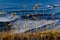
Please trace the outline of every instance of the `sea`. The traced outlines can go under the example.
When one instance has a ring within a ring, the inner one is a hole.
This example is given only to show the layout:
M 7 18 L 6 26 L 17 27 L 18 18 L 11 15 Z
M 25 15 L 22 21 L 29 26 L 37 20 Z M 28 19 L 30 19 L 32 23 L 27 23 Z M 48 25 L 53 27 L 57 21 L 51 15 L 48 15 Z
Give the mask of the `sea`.
M 0 0 L 0 14 L 1 14 L 1 11 L 5 11 L 6 12 L 6 14 L 11 14 L 12 12 L 16 12 L 16 15 L 17 15 L 21 17 L 21 16 L 26 16 L 27 14 L 46 14 L 47 15 L 47 14 L 55 14 L 55 17 L 56 19 L 55 20 L 58 20 L 58 22 L 57 23 L 60 23 L 60 0 Z M 21 10 L 34 10 L 33 12 L 20 12 Z M 40 4 L 40 6 L 37 9 L 34 9 L 34 7 L 36 4 Z M 54 7 L 52 10 L 50 7 L 48 7 L 48 5 L 52 5 L 57 7 Z M 34 22 L 34 21 L 31 21 L 31 22 Z M 49 16 L 50 18 L 51 16 Z M 58 25 L 59 26 L 60 24 Z M 23 30 L 23 29 L 20 29 Z M 58 28 L 60 28 L 58 27 Z M 1 16 L 1 15 L 0 15 Z M 8 15 L 7 16 L 8 16 Z M 49 19 L 49 18 L 48 19 Z M 45 20 L 46 21 L 46 20 Z M 29 22 L 30 22 L 30 21 Z M 38 22 L 39 22 L 39 21 Z M 49 21 L 50 22 L 50 21 Z M 37 23 L 36 24 L 37 24 Z M 38 23 L 39 24 L 39 23 Z
M 26 15 L 26 13 L 22 14 L 24 13 L 17 12 L 17 11 L 26 9 L 27 10 L 34 10 L 33 7 L 37 4 L 41 4 L 41 6 L 36 10 L 40 10 L 40 13 L 52 14 L 53 13 L 59 13 L 60 11 L 60 7 L 56 7 L 53 9 L 48 8 L 45 6 L 49 5 L 53 5 L 60 6 L 60 0 L 0 0 L 0 11 L 5 10 L 3 11 L 10 12 L 16 11 L 17 13 L 18 14 L 23 15 L 21 14 Z M 30 13 L 31 13 L 31 12 L 30 11 Z M 37 12 L 37 14 L 38 14 L 38 13 Z

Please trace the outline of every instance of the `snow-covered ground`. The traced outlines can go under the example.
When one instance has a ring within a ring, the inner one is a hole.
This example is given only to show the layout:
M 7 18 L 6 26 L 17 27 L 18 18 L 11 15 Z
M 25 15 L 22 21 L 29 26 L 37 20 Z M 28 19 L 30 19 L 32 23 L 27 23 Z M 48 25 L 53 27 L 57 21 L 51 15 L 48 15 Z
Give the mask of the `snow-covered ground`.
M 19 20 L 14 23 L 13 24 L 12 28 L 16 29 L 15 30 L 14 33 L 22 33 L 29 30 L 42 27 L 43 29 L 44 31 L 46 27 L 47 28 L 48 25 L 49 29 L 48 27 L 49 30 L 60 29 L 60 20 L 39 20 L 41 21 L 35 20 Z M 0 22 L 4 22 L 13 21 L 15 20 L 15 17 L 9 16 L 11 17 L 7 16 L 9 17 L 0 17 Z M 19 19 L 19 18 L 18 17 L 18 19 Z M 53 26 L 50 26 L 51 25 Z M 55 28 L 55 26 L 56 26 L 56 27 Z M 45 28 L 44 29 L 44 27 L 45 27 Z
M 46 25 L 50 26 L 47 24 L 53 25 L 54 28 L 54 24 L 56 24 L 58 25 L 57 26 L 55 29 L 59 27 L 60 29 L 59 25 L 57 23 L 59 22 L 59 20 L 44 20 L 36 21 L 30 20 L 24 21 L 25 20 L 20 20 L 14 23 L 15 32 L 13 33 L 22 33 L 31 29 L 42 27 L 44 27 Z M 26 29 L 24 31 L 24 26 Z M 52 27 L 51 31 L 53 29 Z M 19 27 L 19 32 L 18 30 Z M 49 28 L 50 28 L 50 27 L 49 26 Z

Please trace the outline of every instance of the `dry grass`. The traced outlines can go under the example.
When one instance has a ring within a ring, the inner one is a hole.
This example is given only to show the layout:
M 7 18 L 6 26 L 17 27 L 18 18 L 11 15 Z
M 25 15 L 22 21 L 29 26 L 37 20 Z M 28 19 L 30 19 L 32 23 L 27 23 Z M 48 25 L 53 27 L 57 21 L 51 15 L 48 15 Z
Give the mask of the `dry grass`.
M 41 32 L 29 33 L 17 34 L 16 34 L 9 32 L 4 32 L 6 33 L 1 32 L 0 35 L 0 40 L 60 40 L 60 30 L 59 32 L 55 31 L 44 31 L 46 32 Z

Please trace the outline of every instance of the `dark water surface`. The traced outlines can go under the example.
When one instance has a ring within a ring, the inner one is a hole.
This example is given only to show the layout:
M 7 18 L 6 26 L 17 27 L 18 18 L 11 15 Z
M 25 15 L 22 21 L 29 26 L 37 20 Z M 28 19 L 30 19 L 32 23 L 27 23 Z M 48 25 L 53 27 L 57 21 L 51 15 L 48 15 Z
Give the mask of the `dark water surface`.
M 50 8 L 45 7 L 48 5 L 55 5 L 60 6 L 60 0 L 0 0 L 0 11 L 4 10 L 5 11 L 9 13 L 14 11 L 18 14 L 16 15 L 24 16 L 28 14 L 40 14 L 38 13 L 50 14 L 54 13 L 58 15 L 56 15 L 59 19 L 60 13 L 59 15 L 60 11 L 60 7 L 56 7 L 52 9 Z M 35 10 L 33 8 L 37 3 L 38 5 L 38 3 L 42 5 L 36 10 L 40 10 L 39 11 L 35 13 L 35 11 L 31 12 L 19 12 L 19 10 L 26 10 L 24 9 L 29 10 Z
M 44 8 L 45 6 L 49 4 L 60 5 L 60 0 L 0 0 L 0 11 L 5 10 L 7 12 L 18 11 L 19 10 L 26 9 L 30 10 L 28 9 L 33 9 L 33 7 L 34 5 L 39 3 L 44 5 L 42 6 L 44 9 L 48 9 L 49 8 Z M 48 13 L 56 12 L 55 13 L 59 12 L 60 8 L 60 7 L 57 7 L 52 10 L 50 8 L 49 11 L 46 12 L 46 11 L 43 12 Z M 25 4 L 25 8 L 24 6 Z M 41 9 L 41 8 L 40 7 L 40 9 Z M 50 12 L 50 11 L 51 11 L 52 12 Z
M 60 19 L 60 0 L 0 0 L 0 12 L 3 10 L 7 12 L 7 14 L 11 13 L 11 12 L 16 12 L 17 15 L 19 15 L 19 16 L 24 16 L 28 14 L 40 14 L 41 13 L 41 14 L 43 13 L 47 15 L 47 14 L 52 14 L 52 13 L 55 13 L 55 17 L 54 18 L 59 18 Z M 35 11 L 33 8 L 36 4 L 41 4 L 40 7 L 37 9 L 38 11 Z M 33 12 L 19 12 L 20 10 L 34 10 Z M 54 5 L 58 7 L 56 7 L 52 9 L 50 7 L 47 7 L 47 5 Z M 49 19 L 52 18 L 52 16 L 48 16 L 48 18 L 47 19 Z M 60 24 L 57 26 L 60 27 Z M 47 16 L 41 17 L 43 18 Z M 35 23 L 40 25 L 39 23 Z M 23 22 L 22 24 L 25 23 L 22 21 Z M 58 23 L 58 22 L 60 23 L 60 21 L 57 22 Z M 25 31 L 22 29 L 22 31 Z M 45 25 L 44 27 L 47 26 Z M 8 14 L 7 16 L 9 16 Z M 27 22 L 26 24 L 28 24 Z M 30 22 L 29 22 L 30 25 Z M 23 25 L 21 26 L 22 27 Z M 26 25 L 29 26 L 29 25 Z M 15 25 L 15 26 L 17 26 Z M 0 13 L 1 14 L 1 13 Z M 1 16 L 1 15 L 0 16 Z M 39 18 L 40 18 L 40 17 Z M 46 19 L 46 18 L 45 18 Z M 19 22 L 19 21 L 18 21 Z M 33 22 L 33 21 L 32 21 Z M 21 22 L 20 22 L 21 23 Z M 33 26 L 34 27 L 34 26 Z M 35 30 L 35 29 L 34 29 Z

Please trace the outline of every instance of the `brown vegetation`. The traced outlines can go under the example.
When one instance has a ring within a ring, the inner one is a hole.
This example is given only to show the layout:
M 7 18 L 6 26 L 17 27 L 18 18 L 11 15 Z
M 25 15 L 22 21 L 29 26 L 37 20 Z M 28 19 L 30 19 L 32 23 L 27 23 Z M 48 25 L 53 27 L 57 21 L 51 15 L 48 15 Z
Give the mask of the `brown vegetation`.
M 12 32 L 8 32 L 2 33 L 4 32 L 0 33 L 0 40 L 60 40 L 60 32 L 54 31 L 44 31 L 46 32 L 41 32 L 29 33 L 18 34 L 10 33 Z

